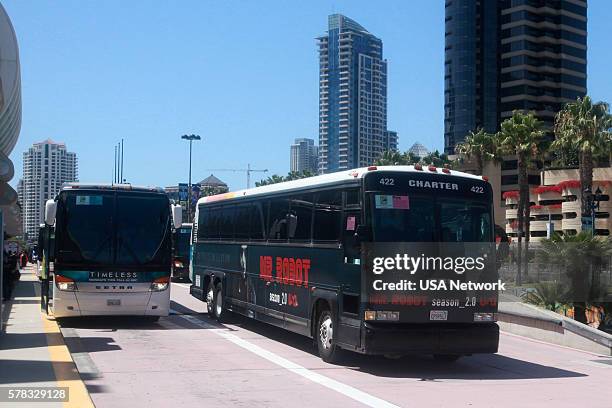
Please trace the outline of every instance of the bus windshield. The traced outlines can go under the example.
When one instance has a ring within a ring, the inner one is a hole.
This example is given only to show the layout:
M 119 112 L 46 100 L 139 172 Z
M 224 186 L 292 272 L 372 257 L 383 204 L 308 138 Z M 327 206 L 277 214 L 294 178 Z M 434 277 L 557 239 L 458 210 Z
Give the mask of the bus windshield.
M 69 263 L 137 266 L 170 263 L 165 252 L 159 250 L 168 240 L 167 236 L 170 226 L 170 213 L 168 200 L 164 195 L 141 193 L 125 193 L 80 191 L 61 194 L 58 203 L 58 212 L 56 224 L 56 254 L 58 263 Z
M 473 200 L 426 196 L 394 196 L 379 194 L 371 194 L 371 201 L 373 237 L 375 241 L 382 242 L 489 242 L 493 241 L 491 222 L 491 211 L 489 205 L 485 202 Z

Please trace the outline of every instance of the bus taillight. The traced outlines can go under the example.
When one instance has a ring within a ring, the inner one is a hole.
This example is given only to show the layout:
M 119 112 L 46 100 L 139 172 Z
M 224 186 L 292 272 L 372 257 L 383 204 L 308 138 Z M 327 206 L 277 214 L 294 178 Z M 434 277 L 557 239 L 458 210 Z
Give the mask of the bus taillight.
M 152 283 L 150 289 L 152 291 L 162 291 L 167 289 L 169 285 L 170 279 L 169 275 L 155 279 Z
M 76 283 L 75 283 L 73 279 L 60 275 L 55 275 L 55 282 L 58 289 L 64 291 L 76 291 L 77 289 Z

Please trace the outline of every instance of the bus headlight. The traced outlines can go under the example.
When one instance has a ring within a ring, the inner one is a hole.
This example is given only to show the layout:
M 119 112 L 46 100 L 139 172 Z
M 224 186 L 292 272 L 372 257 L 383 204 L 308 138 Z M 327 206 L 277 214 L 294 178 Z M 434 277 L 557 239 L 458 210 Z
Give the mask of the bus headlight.
M 175 260 L 174 263 L 174 268 L 183 268 L 184 266 L 184 265 L 181 261 L 177 260 Z
M 163 277 L 155 279 L 152 283 L 150 287 L 150 291 L 162 291 L 167 290 L 169 286 L 170 278 L 166 276 L 167 277 Z
M 63 276 L 59 275 L 55 275 L 55 282 L 56 286 L 59 290 L 66 291 L 75 291 L 77 290 L 77 286 L 75 282 L 70 278 Z
M 495 313 L 480 313 L 476 312 L 478 313 L 474 313 L 474 321 L 477 322 L 492 322 L 497 320 L 497 317 Z
M 375 320 L 380 321 L 399 321 L 399 311 L 374 311 L 366 310 L 364 317 L 366 321 L 371 321 Z

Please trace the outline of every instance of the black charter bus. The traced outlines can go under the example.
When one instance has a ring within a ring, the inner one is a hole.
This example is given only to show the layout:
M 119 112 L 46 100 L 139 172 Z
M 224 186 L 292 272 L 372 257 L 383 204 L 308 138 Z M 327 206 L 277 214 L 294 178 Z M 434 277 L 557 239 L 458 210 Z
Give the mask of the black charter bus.
M 471 291 L 463 286 L 453 291 L 446 287 L 431 289 L 443 281 L 465 286 L 470 274 L 457 267 L 450 275 L 434 270 L 398 276 L 400 266 L 391 266 L 393 259 L 412 256 L 417 262 L 440 259 L 439 268 L 443 268 L 441 254 L 449 248 L 457 260 L 466 260 L 474 245 L 488 247 L 494 243 L 491 185 L 483 178 L 448 169 L 416 166 L 374 166 L 202 198 L 198 202 L 194 223 L 190 294 L 207 303 L 208 313 L 222 321 L 229 310 L 315 339 L 321 356 L 326 361 L 336 361 L 341 349 L 367 354 L 398 355 L 417 352 L 448 360 L 475 353 L 495 353 L 498 347 L 499 330 L 496 323 L 497 291 Z M 498 282 L 493 258 L 485 255 L 476 260 L 486 266 L 487 281 Z M 380 255 L 398 252 L 385 266 L 391 269 L 382 274 L 374 268 Z M 416 278 L 422 278 L 421 287 L 416 286 Z M 383 282 L 389 275 L 394 279 Z M 460 264 L 475 265 L 473 261 Z

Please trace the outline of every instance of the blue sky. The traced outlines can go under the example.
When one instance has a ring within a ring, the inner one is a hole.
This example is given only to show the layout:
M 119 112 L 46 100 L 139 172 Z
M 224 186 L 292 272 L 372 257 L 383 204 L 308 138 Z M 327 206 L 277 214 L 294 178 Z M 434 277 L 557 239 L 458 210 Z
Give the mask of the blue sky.
M 199 133 L 205 140 L 194 145 L 193 177 L 194 183 L 212 173 L 206 169 L 251 167 L 269 169 L 271 173 L 285 174 L 289 168 L 289 145 L 296 136 L 318 139 L 318 58 L 315 38 L 326 31 L 327 15 L 336 12 L 350 16 L 384 41 L 384 54 L 389 63 L 388 127 L 399 132 L 402 151 L 418 140 L 433 150 L 443 147 L 443 77 L 444 1 L 266 1 L 66 1 L 40 1 L 6 0 L 2 2 L 14 24 L 19 41 L 22 73 L 23 123 L 19 141 L 11 156 L 16 166 L 15 185 L 21 174 L 22 152 L 33 143 L 48 138 L 65 142 L 70 150 L 78 153 L 80 181 L 111 181 L 114 143 L 125 138 L 125 176 L 131 183 L 165 186 L 188 180 L 188 145 L 179 138 L 184 133 Z M 609 24 L 612 19 L 612 8 L 608 0 L 589 0 L 588 87 L 593 99 L 612 101 L 612 86 Z M 247 177 L 242 173 L 213 172 L 233 189 L 245 187 Z

